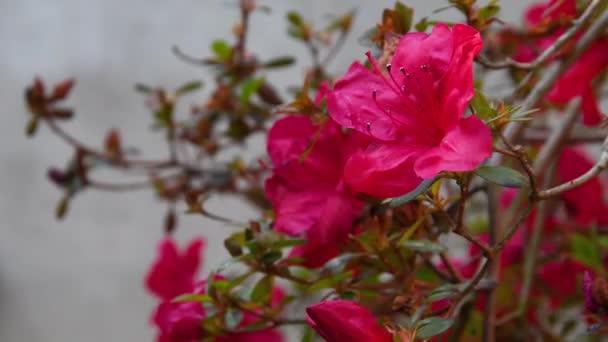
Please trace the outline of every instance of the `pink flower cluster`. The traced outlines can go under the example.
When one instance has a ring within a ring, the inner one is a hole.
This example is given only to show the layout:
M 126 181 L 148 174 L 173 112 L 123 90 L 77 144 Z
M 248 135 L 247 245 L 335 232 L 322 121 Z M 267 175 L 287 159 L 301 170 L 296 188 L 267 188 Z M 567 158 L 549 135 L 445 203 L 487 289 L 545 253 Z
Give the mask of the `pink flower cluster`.
M 380 68 L 368 52 L 368 58 L 372 66 L 371 71 L 357 61 L 353 63 L 344 77 L 337 81 L 333 89 L 323 89 L 317 100 L 326 97 L 328 110 L 332 120 L 316 125 L 310 118 L 302 116 L 289 116 L 276 122 L 269 133 L 267 151 L 274 166 L 272 176 L 266 183 L 265 191 L 275 210 L 274 229 L 287 234 L 307 237 L 309 244 L 294 250 L 291 254 L 305 257 L 309 266 L 320 266 L 339 251 L 337 247 L 354 231 L 353 223 L 363 206 L 360 194 L 383 198 L 402 195 L 412 190 L 425 179 L 430 179 L 442 172 L 472 171 L 492 153 L 492 139 L 490 129 L 475 115 L 463 116 L 474 93 L 472 69 L 473 60 L 483 46 L 478 32 L 469 26 L 456 24 L 451 30 L 446 24 L 437 24 L 432 33 L 408 33 L 402 37 L 390 64 Z
M 201 263 L 201 254 L 205 244 L 204 240 L 196 239 L 190 242 L 185 251 L 180 252 L 174 241 L 170 238 L 165 238 L 159 243 L 157 259 L 152 265 L 145 279 L 146 288 L 159 299 L 159 303 L 153 314 L 152 322 L 158 329 L 158 342 L 197 342 L 207 336 L 201 323 L 206 317 L 206 312 L 201 302 L 178 302 L 172 301 L 178 296 L 188 294 L 205 294 L 207 280 L 195 280 Z M 219 342 L 282 342 L 283 338 L 277 330 L 271 329 L 242 333 L 231 333 L 215 338 Z M 245 313 L 239 327 L 245 327 L 257 321 L 257 317 L 249 313 Z M 278 305 L 284 296 L 280 289 L 274 288 L 272 295 L 272 305 Z
M 608 67 L 608 38 L 600 38 L 594 42 L 590 48 L 586 51 L 582 55 L 555 84 L 547 96 L 547 100 L 555 104 L 563 105 L 578 97 L 582 99 L 583 122 L 587 125 L 596 125 L 602 122 L 605 117 L 601 112 L 591 83 Z M 527 29 L 531 31 L 550 24 L 558 24 L 563 19 L 572 19 L 576 17 L 576 0 L 552 0 L 531 6 L 525 13 L 525 21 Z M 519 44 L 514 59 L 523 62 L 530 62 L 551 45 L 565 32 L 563 28 L 554 31 L 550 36 L 543 36 L 529 45 Z

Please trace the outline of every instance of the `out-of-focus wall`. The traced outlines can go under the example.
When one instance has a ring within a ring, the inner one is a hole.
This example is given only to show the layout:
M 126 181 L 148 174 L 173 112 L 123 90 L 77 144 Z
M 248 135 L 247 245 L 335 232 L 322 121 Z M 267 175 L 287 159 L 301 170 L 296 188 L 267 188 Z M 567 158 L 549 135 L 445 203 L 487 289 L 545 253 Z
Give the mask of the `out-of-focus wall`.
M 54 221 L 53 209 L 61 193 L 44 178 L 47 165 L 62 166 L 70 150 L 43 127 L 34 141 L 28 141 L 23 134 L 26 118 L 22 97 L 23 88 L 38 74 L 51 84 L 71 75 L 78 79 L 70 102 L 77 110 L 77 119 L 65 127 L 87 142 L 101 142 L 106 131 L 113 126 L 131 134 L 124 139 L 126 144 L 143 147 L 146 157 L 160 156 L 165 150 L 161 137 L 149 131 L 149 115 L 133 88 L 135 82 L 174 87 L 190 79 L 209 79 L 207 70 L 180 63 L 169 50 L 175 43 L 193 55 L 207 55 L 209 43 L 216 38 L 230 38 L 231 27 L 237 19 L 236 0 L 187 0 L 171 1 L 149 0 L 0 0 L 0 109 L 3 118 L 0 133 L 0 342 L 37 341 L 55 342 L 76 341 L 151 341 L 155 332 L 147 323 L 155 302 L 142 288 L 143 275 L 153 256 L 155 243 L 162 234 L 161 223 L 165 208 L 150 192 L 122 194 L 84 193 L 77 198 L 64 222 Z M 285 11 L 295 9 L 320 23 L 325 14 L 340 13 L 352 8 L 358 8 L 354 30 L 343 51 L 330 67 L 336 72 L 343 72 L 353 59 L 362 57 L 366 48 L 357 44 L 357 38 L 380 18 L 381 8 L 392 6 L 393 1 L 297 1 L 259 1 L 273 8 L 272 14 L 255 13 L 252 21 L 249 48 L 262 58 L 285 54 L 295 55 L 300 62 L 292 70 L 269 73 L 268 77 L 279 85 L 297 84 L 309 59 L 305 48 L 286 37 Z M 205 235 L 209 241 L 204 264 L 211 267 L 227 256 L 220 242 L 231 228 L 198 218 L 180 217 L 179 239 L 183 241 L 192 236 Z M 218 213 L 243 220 L 256 217 L 256 212 L 233 200 L 217 199 L 211 204 Z M 416 9 L 418 19 L 445 5 L 446 1 L 434 0 L 405 1 Z M 503 0 L 505 20 L 517 20 L 527 1 Z M 262 153 L 263 145 L 249 146 L 252 153 Z M 435 17 L 458 19 L 448 11 Z

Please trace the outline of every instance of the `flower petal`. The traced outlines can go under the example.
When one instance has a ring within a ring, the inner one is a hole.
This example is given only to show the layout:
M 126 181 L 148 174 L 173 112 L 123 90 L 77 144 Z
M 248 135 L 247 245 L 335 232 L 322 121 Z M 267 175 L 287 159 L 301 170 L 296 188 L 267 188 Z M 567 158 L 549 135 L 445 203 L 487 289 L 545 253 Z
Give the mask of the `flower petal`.
M 443 171 L 450 171 L 457 172 L 470 171 L 476 168 L 487 158 L 491 155 L 492 149 L 492 138 L 490 129 L 476 116 L 472 115 L 460 120 L 460 124 L 448 133 L 442 140 L 440 145 L 426 152 L 417 154 L 417 159 L 414 165 L 415 171 L 418 176 L 424 179 L 431 179 Z
M 308 323 L 328 342 L 341 342 L 345 341 L 354 342 L 389 342 L 393 340 L 391 334 L 377 322 L 376 318 L 365 308 L 351 301 L 339 300 L 334 301 L 327 301 L 311 306 L 306 309 Z
M 483 45 L 479 32 L 470 26 L 460 24 L 456 24 L 452 29 L 453 39 L 453 50 L 449 66 L 439 82 L 436 97 L 437 99 L 441 99 L 442 108 L 438 113 L 440 116 L 435 119 L 440 126 L 446 131 L 456 125 L 474 95 L 473 80 L 473 61 L 475 57 L 479 52 Z
M 291 189 L 279 178 L 275 176 L 267 180 L 265 186 L 265 194 L 272 204 L 275 212 L 275 220 L 273 229 L 280 232 L 291 235 L 296 236 L 311 229 L 316 223 L 322 215 L 323 206 L 319 204 L 324 202 L 327 197 L 327 193 L 315 189 L 298 191 Z
M 344 172 L 345 182 L 352 187 L 353 190 L 372 196 L 380 198 L 394 197 L 408 193 L 416 187 L 422 180 L 415 174 L 413 169 L 414 161 L 413 157 L 414 153 L 421 150 L 398 142 L 391 142 L 389 143 L 374 143 L 369 146 L 366 151 L 355 154 L 348 160 Z
M 354 62 L 344 77 L 337 81 L 333 90 L 327 94 L 327 106 L 331 117 L 343 127 L 350 128 L 378 139 L 388 141 L 396 139 L 398 135 L 394 122 L 385 112 L 385 108 L 390 108 L 394 111 L 401 106 L 393 91 L 380 76 L 367 69 L 360 62 Z M 376 100 L 372 95 L 376 90 Z

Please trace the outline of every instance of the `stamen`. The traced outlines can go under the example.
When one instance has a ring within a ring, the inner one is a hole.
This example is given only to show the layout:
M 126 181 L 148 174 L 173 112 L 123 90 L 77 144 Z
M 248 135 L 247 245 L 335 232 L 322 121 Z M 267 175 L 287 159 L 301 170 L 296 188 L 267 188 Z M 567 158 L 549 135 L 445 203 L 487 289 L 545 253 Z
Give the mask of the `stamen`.
M 366 130 L 369 132 L 371 132 L 371 122 L 367 122 L 366 125 Z
M 406 88 L 405 84 L 404 84 L 400 86 L 400 89 L 402 93 L 405 93 Z
M 386 68 L 389 73 L 390 73 L 391 69 L 391 65 L 392 66 L 389 62 L 389 64 L 386 64 Z
M 407 72 L 406 71 L 405 75 L 407 79 L 411 79 L 411 73 Z
M 421 65 L 421 69 L 425 72 L 429 71 L 428 70 L 428 66 L 426 64 L 422 64 L 424 65 Z
M 372 97 L 375 101 L 376 100 L 377 92 L 376 90 L 372 90 Z
M 399 69 L 402 74 L 406 75 L 406 72 L 404 67 L 402 65 Z

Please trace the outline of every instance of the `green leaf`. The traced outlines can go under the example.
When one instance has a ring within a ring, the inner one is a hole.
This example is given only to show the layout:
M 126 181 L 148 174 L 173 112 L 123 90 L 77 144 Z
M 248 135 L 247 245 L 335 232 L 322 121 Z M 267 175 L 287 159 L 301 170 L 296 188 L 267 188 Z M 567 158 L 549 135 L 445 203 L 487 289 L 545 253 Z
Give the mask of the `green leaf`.
M 344 300 L 346 300 L 353 301 L 357 299 L 357 296 L 355 292 L 351 291 L 347 291 L 340 293 L 340 298 Z
M 184 95 L 191 92 L 195 91 L 199 89 L 203 86 L 203 82 L 201 81 L 192 81 L 187 83 L 186 83 L 181 86 L 175 91 L 175 95 L 178 96 Z
M 291 65 L 295 62 L 295 58 L 291 56 L 284 56 L 282 57 L 278 57 L 270 60 L 266 62 L 262 65 L 262 67 L 267 68 L 277 68 L 286 67 Z
M 226 312 L 224 316 L 224 321 L 225 325 L 228 330 L 233 330 L 237 328 L 240 324 L 244 318 L 244 314 L 239 310 L 233 308 L 229 308 Z
M 161 127 L 168 127 L 173 119 L 173 106 L 168 104 L 165 104 L 160 107 L 155 113 L 154 111 L 154 117 L 156 121 L 156 124 Z
M 226 249 L 232 257 L 237 257 L 243 254 L 242 245 L 237 239 L 232 236 L 231 236 L 224 240 L 224 245 Z
M 497 0 L 493 0 L 487 5 L 481 8 L 480 9 L 478 13 L 478 17 L 481 21 L 485 21 L 495 16 L 500 10 L 500 6 L 499 6 L 495 4 L 499 1 Z
M 423 181 L 413 190 L 411 192 L 399 197 L 391 199 L 389 203 L 389 208 L 396 208 L 414 199 L 423 193 L 432 186 L 432 184 L 440 177 L 435 177 L 435 178 Z
M 303 330 L 302 335 L 300 342 L 314 342 L 315 332 L 309 325 L 305 326 Z
M 409 7 L 398 1 L 397 1 L 395 5 L 395 9 L 401 16 L 401 28 L 403 29 L 403 33 L 406 33 L 410 31 L 412 26 L 413 20 L 414 11 L 413 8 Z
M 450 319 L 439 317 L 430 317 L 420 322 L 416 331 L 416 339 L 424 340 L 442 333 L 449 329 L 453 325 L 454 321 Z
M 570 245 L 573 258 L 582 263 L 595 269 L 601 268 L 602 266 L 601 253 L 599 244 L 596 239 L 588 238 L 583 235 L 579 234 L 572 234 L 570 241 Z
M 230 59 L 232 55 L 232 48 L 229 43 L 224 40 L 214 40 L 211 45 L 211 49 L 215 55 L 218 60 L 222 61 L 226 61 Z
M 417 252 L 430 253 L 439 253 L 444 252 L 448 249 L 446 247 L 436 243 L 426 240 L 409 240 L 402 243 L 401 245 L 409 249 Z
M 25 132 L 28 137 L 32 137 L 36 132 L 38 128 L 38 118 L 36 117 L 32 117 L 27 124 Z
M 251 300 L 257 303 L 268 303 L 271 296 L 273 281 L 273 277 L 268 275 L 258 281 L 252 291 L 251 296 Z
M 280 251 L 271 251 L 262 255 L 261 260 L 264 264 L 272 264 L 278 260 L 282 257 L 282 252 Z
M 475 174 L 488 181 L 499 185 L 504 187 L 515 188 L 520 188 L 528 185 L 528 181 L 524 175 L 517 171 L 508 167 L 502 166 L 492 167 L 494 166 L 483 166 L 478 168 L 474 172 Z
M 240 100 L 241 104 L 245 105 L 249 103 L 251 96 L 262 86 L 264 82 L 264 78 L 251 78 L 243 83 L 241 90 Z
M 443 299 L 450 298 L 455 294 L 458 292 L 458 286 L 457 286 L 453 284 L 449 284 L 438 287 L 431 292 L 427 298 L 427 301 L 431 303 L 435 301 Z
M 347 272 L 341 273 L 327 278 L 323 278 L 319 280 L 313 284 L 309 287 L 309 292 L 314 292 L 322 289 L 329 288 L 333 288 L 337 285 L 348 279 L 352 278 L 353 272 L 349 271 Z
M 172 300 L 174 301 L 172 302 L 194 302 L 209 303 L 213 302 L 213 300 L 209 295 L 201 294 L 184 294 L 186 295 L 181 295 Z
M 355 258 L 360 257 L 364 255 L 363 253 L 345 253 L 330 260 L 322 267 L 321 272 L 322 273 L 330 272 L 334 274 L 342 272 L 346 264 Z
M 284 240 L 281 240 L 277 241 L 272 244 L 272 248 L 281 249 L 290 247 L 303 245 L 307 243 L 308 243 L 308 241 L 304 239 L 288 239 Z
M 498 113 L 492 105 L 487 99 L 485 95 L 479 90 L 476 89 L 475 94 L 473 98 L 470 103 L 475 111 L 475 115 L 484 121 L 489 120 L 495 117 Z
M 303 26 L 304 22 L 300 14 L 294 11 L 289 11 L 287 14 L 287 18 L 290 23 L 296 26 Z
M 431 24 L 431 22 L 425 17 L 415 24 L 415 27 L 416 31 L 421 32 L 425 32 L 427 29 Z

